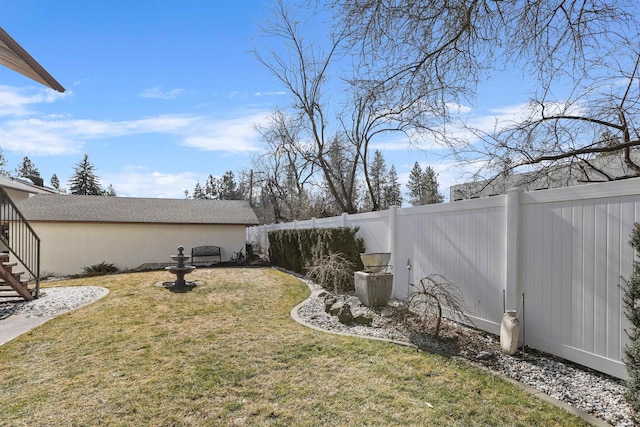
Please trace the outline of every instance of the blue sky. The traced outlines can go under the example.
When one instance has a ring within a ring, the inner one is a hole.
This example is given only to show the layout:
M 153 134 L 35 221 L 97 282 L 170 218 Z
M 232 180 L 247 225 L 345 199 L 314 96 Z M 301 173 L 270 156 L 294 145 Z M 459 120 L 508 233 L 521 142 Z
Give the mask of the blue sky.
M 0 68 L 0 144 L 11 171 L 28 155 L 46 181 L 55 173 L 64 187 L 84 153 L 88 154 L 104 187 L 112 183 L 119 196 L 183 198 L 185 190 L 192 191 L 197 180 L 203 183 L 208 175 L 220 176 L 227 170 L 250 169 L 251 157 L 262 152 L 262 143 L 254 127 L 276 107 L 287 107 L 289 99 L 281 86 L 255 58 L 252 52 L 259 25 L 268 15 L 269 0 L 152 2 L 147 0 L 97 2 L 81 1 L 22 0 L 4 4 L 0 25 L 67 89 L 64 94 L 56 93 L 4 67 Z M 394 164 L 404 185 L 414 161 L 433 166 L 439 174 L 440 190 L 448 196 L 448 186 L 463 181 L 450 161 L 430 151 L 410 147 L 407 141 L 397 137 L 373 146 L 382 150 L 388 164 Z M 513 73 L 498 75 L 483 84 L 480 92 L 481 106 L 468 107 L 474 121 L 491 125 L 496 115 L 508 114 L 528 99 L 522 88 L 522 76 Z

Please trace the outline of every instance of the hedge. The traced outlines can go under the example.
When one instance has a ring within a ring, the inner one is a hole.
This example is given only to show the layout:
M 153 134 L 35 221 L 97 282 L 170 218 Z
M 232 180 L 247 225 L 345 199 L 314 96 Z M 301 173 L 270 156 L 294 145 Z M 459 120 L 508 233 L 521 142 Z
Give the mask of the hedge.
M 322 228 L 291 230 L 277 230 L 268 232 L 269 246 L 269 257 L 272 264 L 288 270 L 302 274 L 306 274 L 308 267 L 312 266 L 317 259 L 332 253 L 341 253 L 354 264 L 355 271 L 364 269 L 359 254 L 365 251 L 364 239 L 355 236 L 359 228 L 337 227 L 339 228 Z

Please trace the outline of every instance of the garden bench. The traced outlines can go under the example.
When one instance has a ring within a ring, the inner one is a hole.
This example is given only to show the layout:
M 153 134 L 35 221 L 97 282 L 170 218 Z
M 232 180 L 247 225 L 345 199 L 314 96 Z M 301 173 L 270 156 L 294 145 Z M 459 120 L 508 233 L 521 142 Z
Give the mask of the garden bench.
M 217 257 L 219 262 L 221 262 L 221 250 L 219 246 L 198 246 L 191 249 L 191 262 L 193 265 L 195 257 Z

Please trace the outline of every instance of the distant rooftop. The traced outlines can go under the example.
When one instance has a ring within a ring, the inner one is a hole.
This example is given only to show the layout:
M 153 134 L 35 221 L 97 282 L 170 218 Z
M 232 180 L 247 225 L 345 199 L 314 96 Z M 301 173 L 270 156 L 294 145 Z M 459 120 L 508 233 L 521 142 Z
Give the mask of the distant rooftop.
M 17 203 L 17 207 L 28 221 L 81 222 L 132 223 L 179 224 L 217 224 L 258 225 L 258 220 L 253 210 L 247 202 L 235 200 L 203 200 L 181 199 L 138 198 L 99 196 L 56 195 L 39 194 Z
M 5 176 L 0 175 L 0 187 L 21 191 L 34 194 L 58 194 L 58 191 L 52 188 L 41 186 L 34 184 L 34 182 L 27 178 L 20 178 Z

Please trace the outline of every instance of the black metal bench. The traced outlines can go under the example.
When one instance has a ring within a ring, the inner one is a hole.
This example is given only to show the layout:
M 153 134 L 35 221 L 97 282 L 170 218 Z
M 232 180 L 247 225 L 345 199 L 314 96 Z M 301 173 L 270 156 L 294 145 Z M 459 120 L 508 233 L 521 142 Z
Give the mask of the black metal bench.
M 193 265 L 195 257 L 213 257 L 213 258 L 217 257 L 219 263 L 221 260 L 221 248 L 218 246 L 198 246 L 191 249 L 191 262 Z

